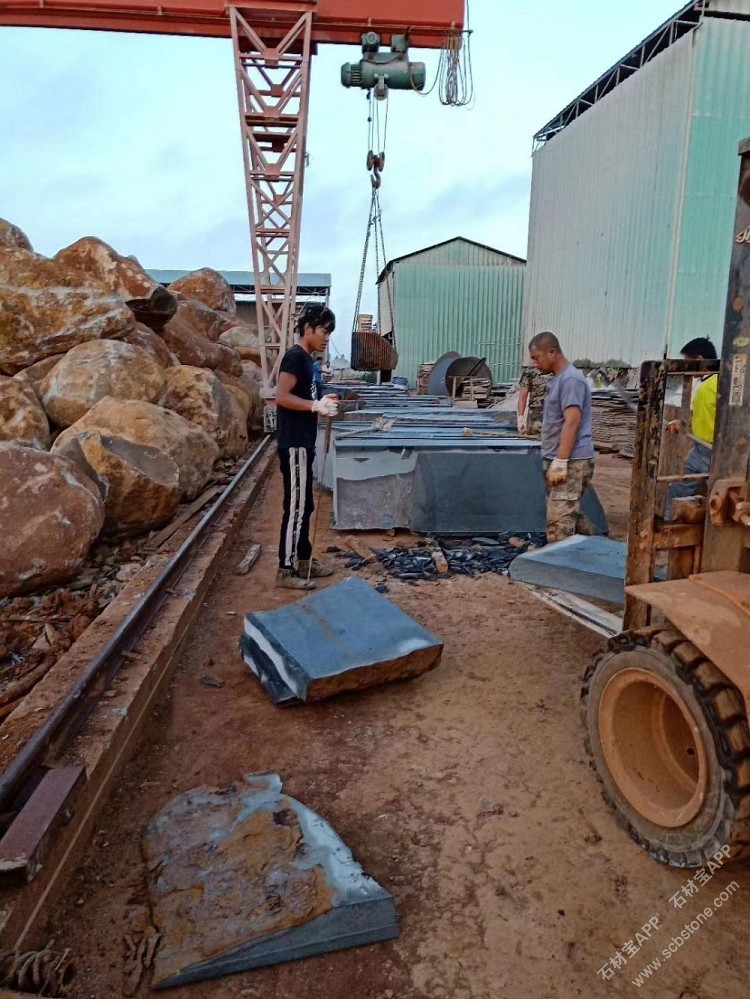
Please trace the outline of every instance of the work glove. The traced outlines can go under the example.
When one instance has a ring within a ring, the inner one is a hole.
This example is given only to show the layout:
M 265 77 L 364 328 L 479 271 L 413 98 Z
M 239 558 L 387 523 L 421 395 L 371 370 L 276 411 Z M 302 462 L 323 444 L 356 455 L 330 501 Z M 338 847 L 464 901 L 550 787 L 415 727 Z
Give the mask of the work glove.
M 547 483 L 551 486 L 556 486 L 564 484 L 567 480 L 568 474 L 568 460 L 564 459 L 554 458 L 547 472 Z
M 517 428 L 520 435 L 526 435 L 527 431 L 527 424 L 525 416 L 519 413 L 517 415 Z
M 328 396 L 324 396 L 322 399 L 314 401 L 312 405 L 312 411 L 317 414 L 327 417 L 334 417 L 338 415 L 338 407 L 336 402 Z

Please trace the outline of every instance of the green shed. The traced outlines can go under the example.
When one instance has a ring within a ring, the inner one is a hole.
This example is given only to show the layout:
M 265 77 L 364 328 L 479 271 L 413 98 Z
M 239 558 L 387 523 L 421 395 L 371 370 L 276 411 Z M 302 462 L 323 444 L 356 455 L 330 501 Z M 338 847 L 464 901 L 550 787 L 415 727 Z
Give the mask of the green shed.
M 391 260 L 380 275 L 378 281 L 381 335 L 393 335 L 399 358 L 396 374 L 407 378 L 413 388 L 416 384 L 419 365 L 437 360 L 446 351 L 458 351 L 461 355 L 486 358 L 496 383 L 514 380 L 519 372 L 524 303 L 525 260 L 463 237 L 454 238 Z

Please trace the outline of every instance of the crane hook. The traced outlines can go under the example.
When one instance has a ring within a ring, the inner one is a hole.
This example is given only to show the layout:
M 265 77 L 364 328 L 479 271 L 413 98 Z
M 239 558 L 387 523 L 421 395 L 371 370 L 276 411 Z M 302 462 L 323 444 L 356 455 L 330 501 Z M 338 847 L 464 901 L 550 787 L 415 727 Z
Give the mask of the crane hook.
M 371 149 L 367 156 L 367 169 L 371 174 L 372 187 L 376 190 L 380 188 L 381 184 L 381 174 L 385 165 L 385 153 L 375 154 Z

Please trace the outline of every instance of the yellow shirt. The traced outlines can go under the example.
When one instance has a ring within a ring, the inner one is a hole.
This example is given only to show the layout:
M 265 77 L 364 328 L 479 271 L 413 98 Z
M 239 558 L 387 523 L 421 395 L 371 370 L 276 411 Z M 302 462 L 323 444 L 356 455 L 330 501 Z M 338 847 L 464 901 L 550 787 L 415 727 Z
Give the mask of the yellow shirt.
M 700 382 L 693 396 L 691 429 L 692 435 L 701 442 L 711 446 L 714 440 L 718 384 L 718 375 L 714 374 Z

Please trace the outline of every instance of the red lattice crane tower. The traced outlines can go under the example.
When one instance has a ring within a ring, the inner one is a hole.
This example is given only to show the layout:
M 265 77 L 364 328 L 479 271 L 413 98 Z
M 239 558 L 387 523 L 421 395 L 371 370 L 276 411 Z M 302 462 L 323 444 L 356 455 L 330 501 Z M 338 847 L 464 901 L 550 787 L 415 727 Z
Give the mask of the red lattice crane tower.
M 363 44 L 367 35 L 371 51 L 373 35 L 403 54 L 404 40 L 414 47 L 440 48 L 457 45 L 464 22 L 464 0 L 260 0 L 233 5 L 213 0 L 0 0 L 0 25 L 102 30 L 233 38 L 238 93 L 265 394 L 272 397 L 279 363 L 291 333 L 297 280 L 308 114 L 311 58 L 319 44 Z M 366 86 L 357 76 L 353 85 Z

